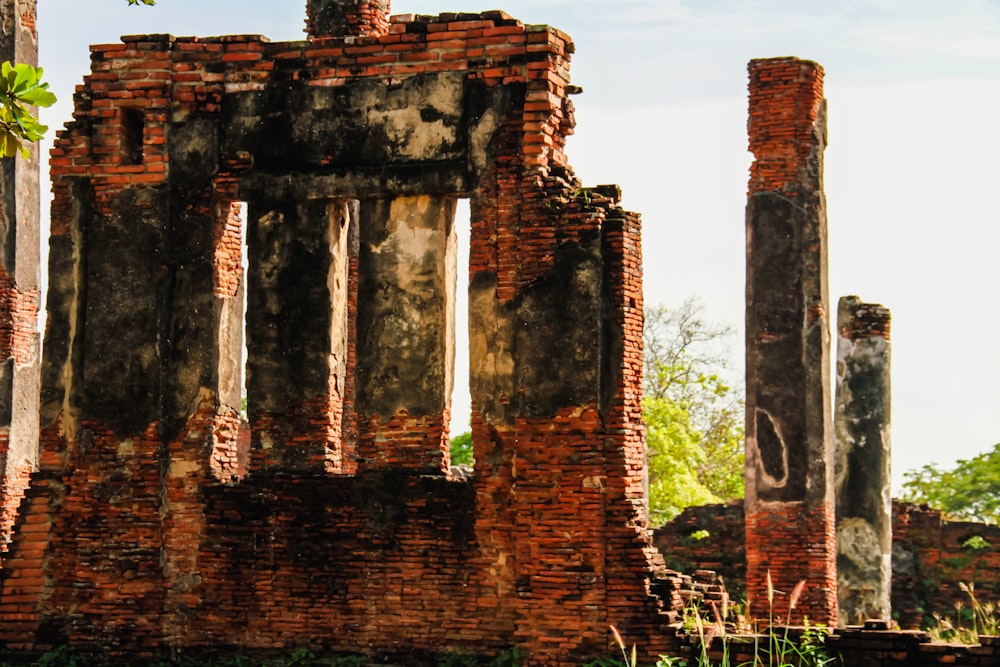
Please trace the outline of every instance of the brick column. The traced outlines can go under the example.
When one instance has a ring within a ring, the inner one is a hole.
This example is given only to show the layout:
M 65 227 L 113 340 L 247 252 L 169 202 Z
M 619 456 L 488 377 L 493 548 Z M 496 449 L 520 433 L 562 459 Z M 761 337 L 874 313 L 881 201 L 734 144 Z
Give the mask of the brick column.
M 366 201 L 361 205 L 357 332 L 356 407 L 358 423 L 358 467 L 403 467 L 442 470 L 447 465 L 448 431 L 454 364 L 454 310 L 456 283 L 456 238 L 454 228 L 455 198 L 423 195 Z
M 248 349 L 247 374 L 248 410 L 253 429 L 251 470 L 268 468 L 340 472 L 353 466 L 353 452 L 346 452 L 342 433 L 348 347 L 348 234 L 355 207 L 345 200 L 270 201 L 263 197 L 249 200 L 247 333 Z
M 40 373 L 37 316 L 40 300 L 39 245 L 39 165 L 37 144 L 31 144 L 29 158 L 15 157 L 0 160 L 0 475 L 0 547 L 6 548 L 18 506 L 28 482 L 28 477 L 38 462 L 38 414 Z M 0 60 L 37 65 L 36 0 L 1 0 L 0 5 Z
M 751 172 L 746 220 L 747 239 L 746 392 L 746 481 L 747 591 L 753 617 L 769 618 L 768 573 L 773 584 L 774 617 L 797 622 L 807 615 L 812 622 L 837 623 L 831 402 L 830 397 L 826 217 L 822 181 L 822 156 L 826 141 L 823 69 L 815 63 L 789 58 L 750 61 L 749 146 L 755 157 Z M 807 584 L 794 612 L 788 615 L 789 595 L 802 579 Z
M 840 298 L 838 313 L 838 338 L 835 416 L 837 539 L 837 565 L 840 617 L 841 625 L 860 624 L 871 618 L 890 619 L 892 532 L 890 421 L 890 311 L 881 305 L 862 303 L 856 295 Z
M 368 36 L 380 36 L 387 33 L 389 24 L 390 0 L 307 0 L 307 32 L 310 38 L 325 37 Z

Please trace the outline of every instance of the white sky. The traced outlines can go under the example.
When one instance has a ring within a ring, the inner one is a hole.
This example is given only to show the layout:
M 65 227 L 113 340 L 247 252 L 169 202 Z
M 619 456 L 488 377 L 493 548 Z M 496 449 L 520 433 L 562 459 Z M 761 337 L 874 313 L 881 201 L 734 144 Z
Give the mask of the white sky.
M 569 158 L 585 184 L 620 183 L 627 207 L 643 213 L 646 301 L 675 305 L 691 294 L 702 298 L 712 319 L 738 327 L 734 364 L 741 368 L 744 276 L 744 213 L 749 155 L 746 150 L 746 63 L 750 58 L 793 55 L 817 61 L 826 68 L 830 145 L 826 154 L 826 189 L 829 209 L 831 308 L 847 293 L 888 306 L 893 312 L 893 412 L 894 474 L 935 460 L 946 464 L 984 451 L 1000 440 L 1000 347 L 994 341 L 1000 326 L 994 291 L 1000 282 L 1000 228 L 995 197 L 1000 179 L 1000 123 L 1000 0 L 620 0 L 394 0 L 394 13 L 476 12 L 500 7 L 527 23 L 549 23 L 575 37 L 574 81 L 586 91 L 576 98 L 578 128 L 569 145 Z M 303 38 L 305 0 L 160 0 L 156 7 L 127 8 L 125 0 L 39 0 L 40 59 L 60 103 L 42 116 L 55 129 L 69 118 L 72 90 L 89 68 L 87 43 L 116 42 L 121 34 L 169 32 L 179 36 L 261 32 L 274 41 Z

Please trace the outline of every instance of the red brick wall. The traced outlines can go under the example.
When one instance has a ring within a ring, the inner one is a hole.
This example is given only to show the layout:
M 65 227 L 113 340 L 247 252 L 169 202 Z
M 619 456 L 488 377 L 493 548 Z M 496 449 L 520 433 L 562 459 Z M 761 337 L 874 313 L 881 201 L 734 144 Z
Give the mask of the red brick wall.
M 0 489 L 0 496 L 3 500 L 3 505 L 0 509 L 0 534 L 5 540 L 2 546 L 5 551 L 7 546 L 6 541 L 11 535 L 21 501 L 28 486 L 33 467 L 30 463 L 25 462 L 18 465 L 13 465 L 9 462 Z M 8 433 L 0 432 L 0 458 L 6 459 L 9 451 Z
M 220 222 L 213 231 L 216 251 L 214 260 L 215 276 L 215 291 L 217 295 L 224 297 L 236 297 L 243 278 L 242 259 L 242 238 L 243 220 L 241 211 L 243 206 L 242 202 L 232 202 L 227 216 L 220 216 Z
M 40 299 L 40 291 L 19 289 L 12 277 L 0 268 L 0 360 L 11 360 L 14 365 L 19 366 L 37 362 L 38 352 L 37 348 L 38 314 Z M 0 475 L 0 549 L 5 549 L 12 530 L 18 507 L 28 483 L 28 478 L 32 471 L 34 461 L 10 452 L 10 424 L 0 426 Z M 13 378 L 6 380 L 12 384 L 2 390 L 9 395 L 14 391 Z
M 783 192 L 790 183 L 809 182 L 801 170 L 805 168 L 816 145 L 814 134 L 823 102 L 824 69 L 817 64 L 793 58 L 750 61 L 750 89 L 753 102 L 750 107 L 748 124 L 749 150 L 756 156 L 750 170 L 749 193 L 767 191 Z M 789 195 L 795 196 L 794 189 Z
M 895 501 L 893 505 L 893 555 L 892 604 L 893 616 L 903 628 L 916 629 L 929 622 L 935 613 L 954 620 L 956 601 L 969 608 L 968 595 L 959 588 L 959 583 L 974 583 L 976 597 L 983 603 L 1000 603 L 1000 587 L 995 574 L 1000 565 L 1000 527 L 966 522 L 944 521 L 941 512 L 924 506 Z M 673 521 L 655 531 L 655 542 L 670 567 L 687 571 L 706 569 L 718 572 L 723 578 L 729 591 L 739 598 L 744 585 L 746 569 L 744 550 L 744 514 L 742 503 L 727 505 L 711 505 L 687 509 Z M 987 544 L 978 549 L 965 545 L 972 536 L 980 536 Z M 700 531 L 707 531 L 707 536 L 697 539 L 690 536 Z
M 771 612 L 786 622 L 801 623 L 806 617 L 812 622 L 833 626 L 837 625 L 836 567 L 828 563 L 829 553 L 822 545 L 835 541 L 834 513 L 829 506 L 810 511 L 799 504 L 788 503 L 780 507 L 770 507 L 746 514 L 746 534 L 757 538 L 746 545 L 747 567 L 746 592 L 751 611 L 758 619 Z M 794 599 L 794 593 L 800 582 L 806 583 L 798 599 Z

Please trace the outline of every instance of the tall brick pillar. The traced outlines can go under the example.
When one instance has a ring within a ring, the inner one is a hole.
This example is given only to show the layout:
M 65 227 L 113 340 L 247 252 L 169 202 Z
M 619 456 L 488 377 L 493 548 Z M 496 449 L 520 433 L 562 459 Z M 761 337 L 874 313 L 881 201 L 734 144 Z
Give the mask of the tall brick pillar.
M 838 313 L 837 381 L 835 411 L 837 542 L 837 565 L 840 617 L 841 625 L 861 623 L 870 618 L 890 619 L 892 531 L 890 416 L 890 312 L 882 305 L 863 303 L 855 296 L 840 298 Z
M 37 316 L 40 301 L 39 282 L 39 175 L 38 146 L 32 144 L 28 160 L 21 157 L 0 160 L 0 472 L 0 546 L 5 548 L 21 498 L 38 459 L 39 343 Z M 0 60 L 37 65 L 36 0 L 1 0 L 0 5 Z
M 325 37 L 368 36 L 382 36 L 388 31 L 390 6 L 390 0 L 307 0 L 307 32 L 310 38 Z
M 749 146 L 755 157 L 750 176 L 746 222 L 747 235 L 746 332 L 746 514 L 747 588 L 751 613 L 758 618 L 769 617 L 768 574 L 773 585 L 774 617 L 797 622 L 807 615 L 812 622 L 837 623 L 832 420 L 830 406 L 826 212 L 822 183 L 822 157 L 826 142 L 823 69 L 815 63 L 789 58 L 753 60 L 749 66 Z M 803 580 L 807 583 L 794 611 L 788 615 L 791 592 Z

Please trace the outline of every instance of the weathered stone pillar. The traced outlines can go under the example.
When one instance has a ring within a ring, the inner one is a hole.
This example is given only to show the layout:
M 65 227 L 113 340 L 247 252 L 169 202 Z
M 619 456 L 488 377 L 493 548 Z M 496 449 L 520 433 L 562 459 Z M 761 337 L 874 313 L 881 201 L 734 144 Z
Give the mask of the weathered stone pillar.
M 0 160 L 0 475 L 0 547 L 5 547 L 30 474 L 38 463 L 39 349 L 37 315 L 40 302 L 39 240 L 39 165 L 37 144 L 30 144 L 30 158 L 15 157 Z M 36 0 L 1 0 L 0 5 L 0 60 L 37 65 Z
M 358 426 L 358 467 L 401 467 L 443 470 L 447 466 L 448 430 L 454 366 L 454 311 L 456 280 L 455 198 L 423 195 L 366 201 L 361 205 L 357 324 L 356 409 Z
M 375 36 L 384 35 L 388 30 L 390 6 L 390 0 L 307 0 L 307 32 L 310 38 L 322 37 Z
M 818 64 L 791 58 L 752 60 L 749 66 L 749 147 L 756 157 L 751 169 L 747 211 L 746 418 L 746 480 L 747 588 L 751 614 L 760 619 L 770 617 L 768 581 L 773 585 L 774 618 L 796 621 L 807 615 L 812 622 L 837 623 L 832 432 L 830 405 L 826 211 L 822 183 L 822 157 L 826 142 L 825 105 L 822 92 L 823 70 Z M 794 611 L 789 614 L 790 595 L 800 581 L 807 583 Z
M 353 467 L 353 447 L 342 438 L 348 361 L 348 299 L 349 229 L 357 217 L 357 204 L 346 200 L 268 201 L 264 198 L 248 201 L 250 224 L 248 240 L 249 263 L 247 321 L 248 360 L 247 365 L 248 410 L 253 428 L 251 470 L 270 468 L 349 473 Z
M 862 303 L 856 295 L 840 298 L 838 314 L 838 340 L 835 421 L 836 467 L 837 565 L 840 617 L 841 625 L 862 623 L 871 618 L 890 619 L 892 531 L 890 420 L 890 311 L 881 305 Z

